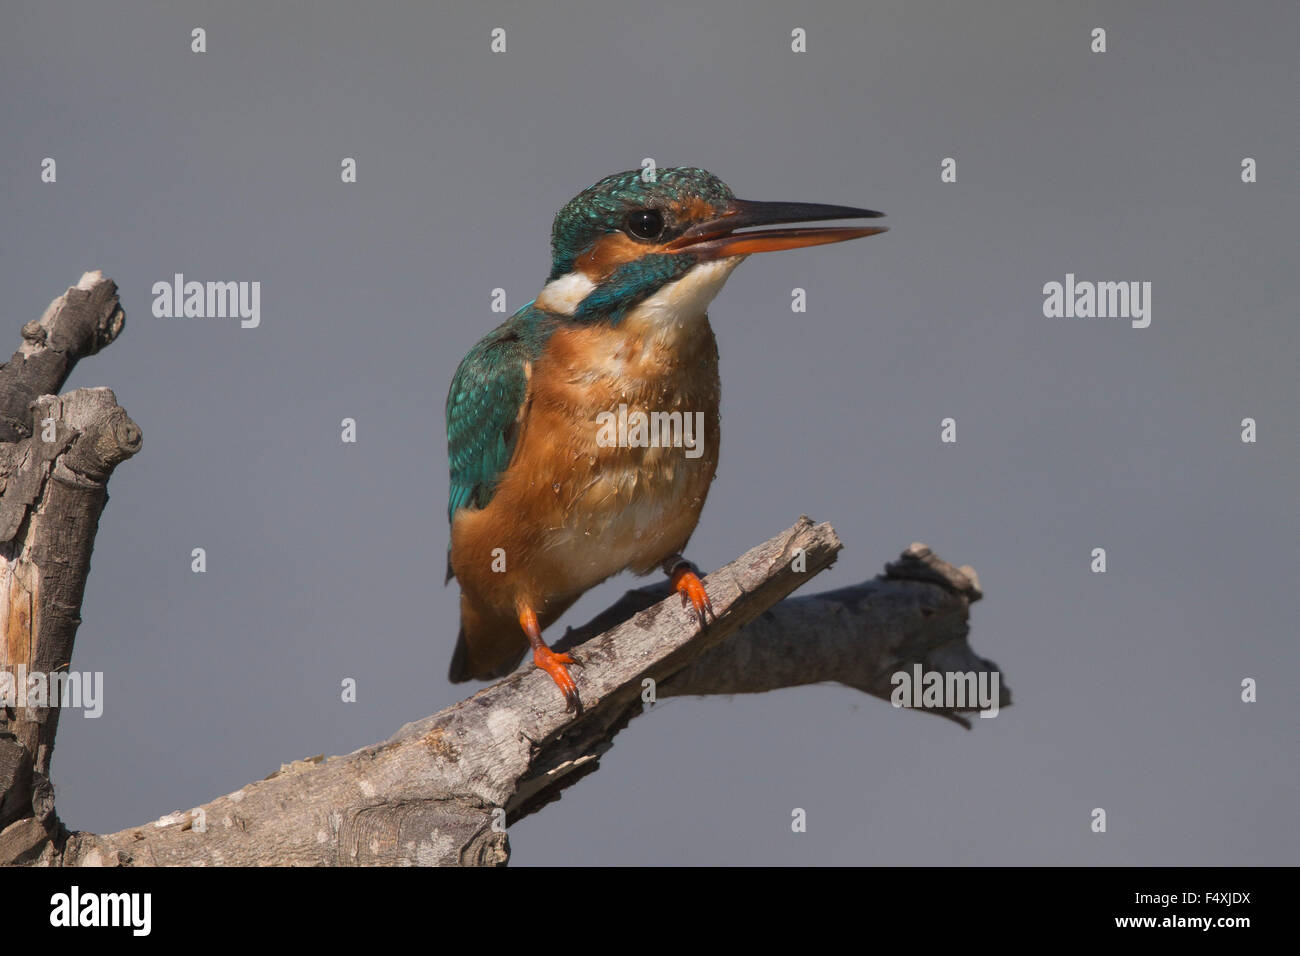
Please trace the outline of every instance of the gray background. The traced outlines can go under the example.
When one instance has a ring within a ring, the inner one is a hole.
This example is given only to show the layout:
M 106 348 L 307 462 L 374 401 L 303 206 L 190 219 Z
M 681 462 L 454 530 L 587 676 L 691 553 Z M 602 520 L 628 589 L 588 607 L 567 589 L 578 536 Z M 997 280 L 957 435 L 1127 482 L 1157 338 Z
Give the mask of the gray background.
M 744 698 L 671 700 L 628 728 L 595 775 L 510 833 L 515 863 L 1278 864 L 1297 862 L 1296 509 L 1298 115 L 1295 4 L 887 4 L 418 4 L 6 3 L 0 36 L 4 309 L 9 338 L 87 268 L 116 279 L 129 320 L 123 338 L 77 370 L 69 386 L 109 385 L 145 433 L 144 452 L 117 472 L 99 536 L 73 668 L 107 673 L 105 716 L 64 719 L 54 766 L 60 811 L 69 826 L 109 832 L 226 793 L 296 757 L 352 751 L 464 696 L 444 679 L 455 632 L 456 588 L 443 588 L 446 482 L 442 408 L 459 357 L 502 317 L 489 312 L 490 289 L 505 287 L 513 311 L 541 289 L 552 214 L 579 189 L 643 159 L 712 169 L 745 198 L 862 204 L 887 211 L 890 234 L 840 246 L 755 257 L 738 270 L 711 310 L 723 360 L 723 463 L 689 553 L 712 569 L 806 513 L 833 522 L 848 546 L 815 590 L 867 579 L 913 539 L 979 571 L 988 598 L 974 609 L 973 647 L 1000 663 L 1017 703 L 973 732 L 830 685 Z M 152 318 L 150 286 L 178 271 L 195 280 L 261 280 L 263 324 Z M 1041 287 L 1064 276 L 1153 282 L 1153 324 L 1043 318 Z M 634 581 L 625 575 L 590 593 L 564 620 L 579 624 Z M 1089 53 L 1089 30 L 1108 28 L 1110 53 Z M 958 418 L 958 444 L 940 445 L 939 420 Z M 339 183 L 341 157 L 358 158 L 359 183 Z M 1259 160 L 1259 183 L 1239 182 L 1241 157 Z M 1243 416 L 1259 420 L 1258 445 L 1238 440 Z M 1089 552 L 1107 547 L 1110 572 L 1089 573 Z M 1239 702 L 1245 676 L 1260 680 L 1259 704 Z M 344 416 L 359 420 L 359 444 L 339 442 Z M 192 27 L 207 28 L 209 53 L 189 52 Z M 1089 833 L 1094 806 L 1108 809 L 1109 833 Z M 508 53 L 489 53 L 489 30 L 507 29 Z M 339 681 L 356 677 L 360 701 L 340 703 Z M 807 315 L 789 311 L 792 287 L 808 289 Z M 944 156 L 958 159 L 958 183 L 938 181 Z M 793 27 L 808 30 L 809 53 L 789 52 Z M 57 158 L 58 184 L 38 180 L 44 156 Z M 190 573 L 194 546 L 207 548 L 209 572 Z M 808 833 L 790 833 L 794 806 L 808 810 Z

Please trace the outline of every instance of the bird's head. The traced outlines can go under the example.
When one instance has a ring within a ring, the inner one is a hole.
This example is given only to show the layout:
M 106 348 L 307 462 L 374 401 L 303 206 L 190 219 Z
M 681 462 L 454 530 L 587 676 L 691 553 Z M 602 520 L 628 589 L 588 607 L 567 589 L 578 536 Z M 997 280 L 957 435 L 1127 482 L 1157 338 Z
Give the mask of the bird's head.
M 727 185 L 707 171 L 690 167 L 660 168 L 649 182 L 638 169 L 608 176 L 570 200 L 555 217 L 552 233 L 553 266 L 546 286 L 536 301 L 537 308 L 582 320 L 620 321 L 628 312 L 671 284 L 679 294 L 673 301 L 703 310 L 736 265 L 750 254 L 838 242 L 885 232 L 885 226 L 761 228 L 802 222 L 881 217 L 881 213 L 861 208 L 807 203 L 760 202 L 737 199 Z

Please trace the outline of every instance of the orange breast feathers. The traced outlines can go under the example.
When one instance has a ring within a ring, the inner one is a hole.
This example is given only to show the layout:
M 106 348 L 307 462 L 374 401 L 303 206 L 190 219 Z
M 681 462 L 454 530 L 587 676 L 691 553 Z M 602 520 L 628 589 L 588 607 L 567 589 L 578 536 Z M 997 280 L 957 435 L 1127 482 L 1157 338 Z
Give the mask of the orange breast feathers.
M 509 614 L 523 601 L 546 617 L 546 609 L 566 606 L 577 595 L 624 568 L 647 574 L 672 555 L 683 552 L 696 524 L 716 470 L 719 444 L 719 385 L 716 341 L 704 315 L 666 327 L 629 321 L 613 326 L 604 323 L 558 329 L 531 371 L 528 402 L 515 455 L 486 509 L 458 512 L 452 527 L 452 563 L 467 598 Z

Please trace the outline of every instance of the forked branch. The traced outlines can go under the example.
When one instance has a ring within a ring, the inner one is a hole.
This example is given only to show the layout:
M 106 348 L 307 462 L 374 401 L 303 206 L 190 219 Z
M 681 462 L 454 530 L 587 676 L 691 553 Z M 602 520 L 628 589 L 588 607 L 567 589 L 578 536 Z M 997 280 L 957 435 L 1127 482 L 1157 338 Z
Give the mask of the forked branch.
M 298 865 L 501 864 L 509 860 L 507 825 L 536 811 L 595 768 L 621 729 L 666 696 L 751 693 L 816 682 L 838 682 L 888 700 L 892 674 L 918 664 L 928 671 L 992 672 L 996 666 L 974 655 L 967 642 L 969 606 L 981 596 L 973 570 L 945 564 L 922 545 L 912 545 L 883 575 L 849 588 L 787 600 L 788 595 L 834 561 L 842 545 L 831 526 L 804 519 L 704 579 L 718 618 L 701 631 L 691 610 L 663 585 L 631 591 L 607 611 L 556 643 L 572 649 L 584 665 L 574 671 L 586 709 L 578 719 L 567 713 L 549 676 L 528 666 L 456 705 L 404 727 L 389 739 L 342 756 L 302 760 L 204 805 L 113 834 L 69 833 L 57 820 L 48 773 L 58 716 L 57 708 L 0 709 L 0 863 L 63 865 Z M 51 372 L 27 368 L 21 353 L 0 371 L 0 406 L 14 437 L 0 448 L 5 486 L 0 501 L 0 533 L 6 533 L 3 668 L 68 666 L 98 516 L 112 468 L 140 448 L 140 433 L 104 389 L 82 390 L 57 399 L 42 390 L 57 390 L 76 356 L 107 344 L 122 326 L 113 284 L 91 273 L 41 323 L 78 313 L 85 329 L 67 337 L 60 362 L 44 360 Z M 3 397 L 33 394 L 24 417 Z M 954 709 L 942 714 L 966 723 Z M 999 704 L 1011 703 L 1004 686 Z

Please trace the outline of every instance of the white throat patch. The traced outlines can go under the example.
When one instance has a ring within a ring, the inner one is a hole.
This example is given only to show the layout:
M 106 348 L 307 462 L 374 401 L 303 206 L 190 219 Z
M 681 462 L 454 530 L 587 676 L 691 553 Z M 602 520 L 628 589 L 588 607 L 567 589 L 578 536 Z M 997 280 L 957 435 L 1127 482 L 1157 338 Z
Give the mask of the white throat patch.
M 583 273 L 575 271 L 548 282 L 535 301 L 536 308 L 563 315 L 572 315 L 578 306 L 597 286 Z
M 703 316 L 731 273 L 746 256 L 736 256 L 699 263 L 680 278 L 667 284 L 637 305 L 624 319 L 639 327 L 672 327 Z M 557 314 L 571 316 L 585 298 L 597 288 L 596 284 L 582 272 L 574 271 L 548 282 L 535 301 L 536 308 Z
M 624 322 L 634 328 L 667 331 L 704 316 L 709 305 L 716 296 L 733 270 L 738 266 L 745 256 L 735 256 L 722 259 L 706 261 L 696 265 L 680 278 L 668 284 L 640 303 L 626 315 Z

